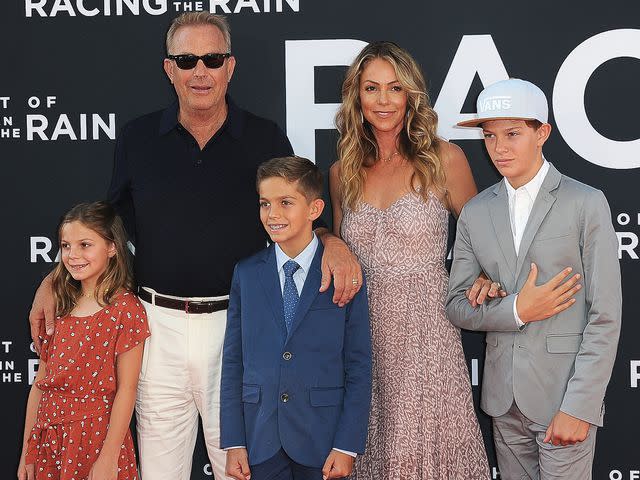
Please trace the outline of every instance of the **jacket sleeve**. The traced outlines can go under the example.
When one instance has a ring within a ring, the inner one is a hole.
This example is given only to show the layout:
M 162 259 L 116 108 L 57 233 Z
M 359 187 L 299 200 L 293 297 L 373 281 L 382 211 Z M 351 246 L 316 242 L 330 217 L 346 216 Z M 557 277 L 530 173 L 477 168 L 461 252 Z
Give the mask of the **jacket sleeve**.
M 482 268 L 474 252 L 469 230 L 468 209 L 464 207 L 457 223 L 457 231 L 452 265 L 449 282 L 449 291 L 446 303 L 446 310 L 449 320 L 457 327 L 469 330 L 486 331 L 518 331 L 519 327 L 514 316 L 514 304 L 516 295 L 512 294 L 502 298 L 492 300 L 474 308 L 470 304 L 465 293 L 482 272 Z
M 621 277 L 618 256 L 618 242 L 611 220 L 610 208 L 603 193 L 598 191 L 586 198 L 583 206 L 581 236 L 581 247 L 584 275 L 583 279 L 587 306 L 587 324 L 583 332 L 583 339 L 575 361 L 574 372 L 568 383 L 564 398 L 560 410 L 595 425 L 601 426 L 603 401 L 612 370 L 616 355 L 621 326 L 622 304 Z
M 345 327 L 344 353 L 345 365 L 345 392 L 342 412 L 335 437 L 333 447 L 341 450 L 358 453 L 364 453 L 367 436 L 368 423 L 371 394 L 371 337 L 367 297 L 366 282 L 363 282 L 363 286 L 351 303 L 347 305 L 347 319 Z
M 223 352 L 220 402 L 221 400 L 220 417 L 220 424 L 221 434 L 220 448 L 236 447 L 246 445 L 242 396 L 243 361 L 242 346 L 241 311 L 241 295 L 238 265 L 236 265 L 233 275 L 229 299 L 229 306 L 227 312 L 227 320 Z

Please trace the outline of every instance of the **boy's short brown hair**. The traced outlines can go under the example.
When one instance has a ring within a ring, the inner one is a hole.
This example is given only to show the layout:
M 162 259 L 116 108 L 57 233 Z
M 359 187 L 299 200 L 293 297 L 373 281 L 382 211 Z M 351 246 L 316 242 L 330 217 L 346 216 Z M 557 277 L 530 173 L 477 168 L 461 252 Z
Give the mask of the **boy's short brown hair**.
M 258 167 L 256 179 L 256 189 L 259 190 L 260 183 L 264 180 L 269 178 L 278 177 L 282 178 L 291 183 L 296 182 L 298 191 L 304 195 L 308 202 L 322 197 L 323 189 L 323 181 L 322 174 L 317 166 L 313 162 L 303 157 L 293 156 L 282 157 L 274 158 L 263 163 Z

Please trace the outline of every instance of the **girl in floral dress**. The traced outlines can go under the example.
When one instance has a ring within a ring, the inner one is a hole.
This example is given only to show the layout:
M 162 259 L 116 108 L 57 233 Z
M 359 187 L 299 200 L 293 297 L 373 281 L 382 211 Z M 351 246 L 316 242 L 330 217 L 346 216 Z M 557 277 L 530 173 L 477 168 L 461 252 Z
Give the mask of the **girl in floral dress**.
M 18 473 L 19 480 L 134 480 L 138 479 L 134 448 L 129 428 L 141 366 L 144 341 L 149 335 L 144 308 L 131 290 L 132 280 L 126 250 L 126 235 L 122 222 L 110 205 L 104 202 L 77 205 L 64 216 L 58 230 L 61 253 L 61 261 L 50 276 L 56 301 L 57 315 L 54 334 L 48 336 L 42 326 L 42 344 L 39 369 L 27 403 L 24 440 Z

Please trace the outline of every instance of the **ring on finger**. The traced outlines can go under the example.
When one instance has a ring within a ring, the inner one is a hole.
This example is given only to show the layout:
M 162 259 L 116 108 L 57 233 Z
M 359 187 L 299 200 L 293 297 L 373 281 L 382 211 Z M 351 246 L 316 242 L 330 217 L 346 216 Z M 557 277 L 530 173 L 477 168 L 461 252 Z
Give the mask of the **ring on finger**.
M 358 286 L 359 284 L 359 280 L 357 278 L 353 278 L 352 281 L 352 285 L 354 286 Z

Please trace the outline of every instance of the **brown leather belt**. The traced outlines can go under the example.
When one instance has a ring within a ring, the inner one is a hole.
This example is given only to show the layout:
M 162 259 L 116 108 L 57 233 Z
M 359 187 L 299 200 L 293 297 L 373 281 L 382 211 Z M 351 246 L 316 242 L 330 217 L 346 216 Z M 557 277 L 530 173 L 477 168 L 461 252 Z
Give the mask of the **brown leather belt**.
M 156 294 L 154 295 L 142 288 L 139 288 L 138 293 L 138 297 L 145 301 L 156 305 L 157 306 L 183 311 L 186 313 L 193 313 L 197 314 L 204 313 L 210 313 L 227 309 L 229 302 L 227 299 L 223 300 L 207 301 L 190 301 L 171 298 Z

